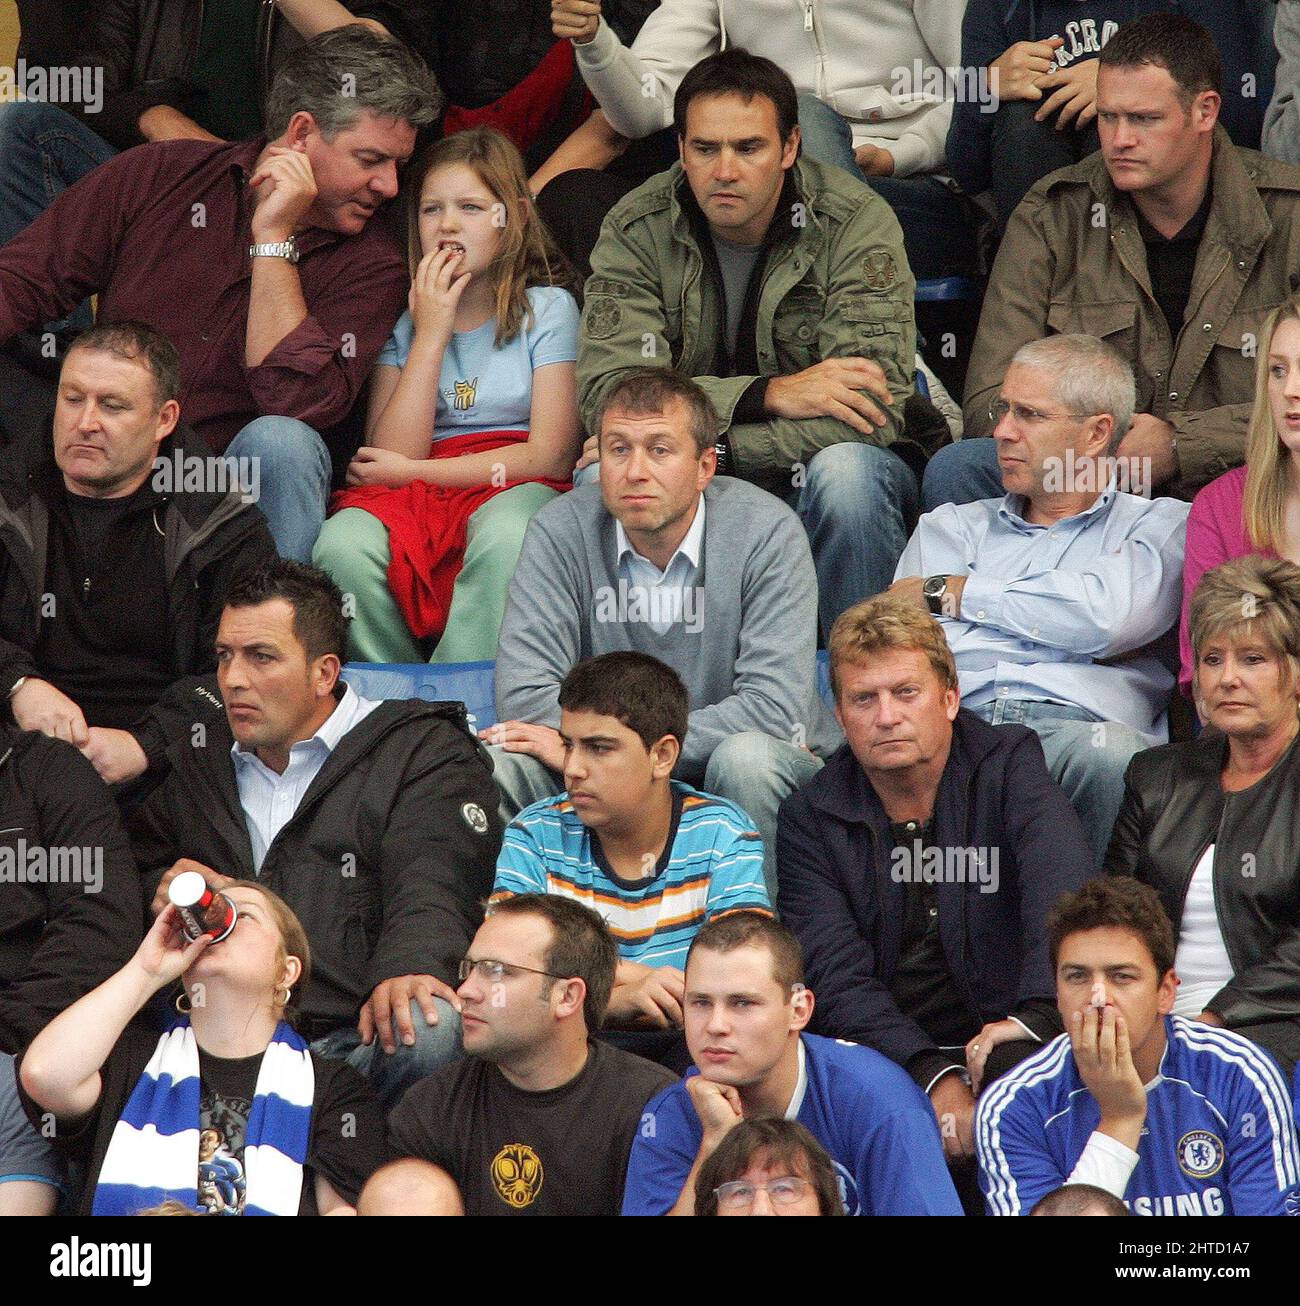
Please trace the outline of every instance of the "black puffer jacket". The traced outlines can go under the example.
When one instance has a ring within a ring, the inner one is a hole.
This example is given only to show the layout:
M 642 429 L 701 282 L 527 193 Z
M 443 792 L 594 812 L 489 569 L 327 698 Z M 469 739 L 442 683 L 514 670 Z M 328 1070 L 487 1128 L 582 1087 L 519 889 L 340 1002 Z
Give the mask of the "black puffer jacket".
M 1300 738 L 1293 744 L 1265 777 L 1241 793 L 1224 793 L 1220 781 L 1228 741 L 1206 737 L 1140 752 L 1128 765 L 1123 802 L 1106 858 L 1107 873 L 1133 875 L 1157 891 L 1178 937 L 1186 895 L 1194 870 L 1210 843 L 1215 845 L 1213 876 L 1215 904 L 1235 978 L 1206 1005 L 1231 1028 L 1284 1019 L 1300 1020 Z
M 88 761 L 70 744 L 0 723 L 0 1051 L 13 1053 L 25 1046 L 46 1023 L 125 964 L 141 941 L 145 924 L 136 871 L 114 801 Z
M 177 680 L 132 730 L 153 766 L 159 761 L 170 739 L 186 735 L 193 723 L 223 719 L 215 693 L 215 636 L 228 586 L 237 573 L 275 558 L 276 550 L 264 517 L 255 505 L 243 502 L 239 493 L 181 491 L 160 496 L 153 513 L 167 579 L 172 668 Z M 0 463 L 0 695 L 6 694 L 20 677 L 41 674 L 35 656 L 42 618 L 42 597 L 46 592 L 49 510 L 40 488 L 58 473 L 54 461 L 51 429 L 48 425 L 42 430 L 10 428 Z M 211 451 L 181 427 L 160 445 L 160 457 L 171 461 L 175 451 L 206 458 Z
M 172 771 L 132 820 L 131 832 L 147 902 L 164 871 L 180 858 L 189 856 L 223 875 L 259 880 L 286 899 L 305 928 L 312 951 L 312 978 L 302 1004 L 309 1038 L 355 1022 L 360 1007 L 380 981 L 409 974 L 431 974 L 454 985 L 456 967 L 482 917 L 481 903 L 490 892 L 502 834 L 490 762 L 465 725 L 463 704 L 410 701 L 385 701 L 344 735 L 269 848 L 257 873 L 230 752 L 233 739 L 223 723 L 196 746 L 181 740 L 167 752 Z

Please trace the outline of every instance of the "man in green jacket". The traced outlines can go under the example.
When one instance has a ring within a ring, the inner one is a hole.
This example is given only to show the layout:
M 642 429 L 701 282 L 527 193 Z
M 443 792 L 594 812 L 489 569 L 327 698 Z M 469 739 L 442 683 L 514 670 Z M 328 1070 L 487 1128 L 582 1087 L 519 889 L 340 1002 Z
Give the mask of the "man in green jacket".
M 918 476 L 927 451 L 903 439 L 903 403 L 911 393 L 916 341 L 913 307 L 915 288 L 897 220 L 887 204 L 845 171 L 798 158 L 797 98 L 791 80 L 773 62 L 730 48 L 696 64 L 677 90 L 674 111 L 681 161 L 635 190 L 610 212 L 592 256 L 577 360 L 581 411 L 589 432 L 605 395 L 627 371 L 648 365 L 670 366 L 698 382 L 720 413 L 719 470 L 748 479 L 784 498 L 798 512 L 811 539 L 820 590 L 820 617 L 827 630 L 843 608 L 888 586 L 918 505 Z M 593 438 L 584 453 L 584 465 L 597 457 Z
M 1204 484 L 1243 462 L 1245 433 L 1254 396 L 1257 337 L 1268 312 L 1300 286 L 1300 169 L 1234 146 L 1219 124 L 1221 63 L 1206 29 L 1179 14 L 1154 14 L 1123 26 L 1102 49 L 1096 89 L 1101 151 L 1040 181 L 1015 211 L 994 267 L 966 380 L 965 435 L 991 432 L 990 412 L 1013 354 L 1024 344 L 1054 333 L 1100 335 L 1131 364 L 1137 380 L 1138 413 L 1120 448 L 1120 457 L 1138 459 L 1156 493 L 1190 499 Z M 924 508 L 1003 495 L 993 440 L 964 440 L 937 456 L 925 472 Z

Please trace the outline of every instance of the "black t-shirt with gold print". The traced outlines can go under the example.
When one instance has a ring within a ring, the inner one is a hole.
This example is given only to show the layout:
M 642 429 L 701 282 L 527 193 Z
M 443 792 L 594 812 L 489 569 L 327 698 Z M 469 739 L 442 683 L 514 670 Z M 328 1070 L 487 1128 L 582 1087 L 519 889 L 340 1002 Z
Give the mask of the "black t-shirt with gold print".
M 660 1066 L 595 1040 L 585 1066 L 573 1080 L 553 1090 L 532 1093 L 512 1086 L 496 1066 L 472 1056 L 446 1066 L 413 1086 L 389 1118 L 389 1136 L 393 1156 L 416 1156 L 445 1168 L 460 1186 L 467 1215 L 618 1215 L 629 1153 L 649 1100 L 677 1078 Z

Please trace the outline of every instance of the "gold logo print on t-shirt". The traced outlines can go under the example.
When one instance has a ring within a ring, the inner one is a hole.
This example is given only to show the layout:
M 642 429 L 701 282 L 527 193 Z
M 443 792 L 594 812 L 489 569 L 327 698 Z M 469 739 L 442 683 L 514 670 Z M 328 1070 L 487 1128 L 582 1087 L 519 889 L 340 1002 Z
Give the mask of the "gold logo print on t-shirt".
M 475 377 L 471 380 L 456 380 L 453 387 L 454 393 L 453 409 L 461 411 L 465 411 L 473 407 L 476 401 L 477 382 L 479 378 Z
M 504 1146 L 494 1158 L 490 1168 L 493 1181 L 499 1196 L 511 1207 L 522 1209 L 530 1205 L 540 1193 L 544 1177 L 541 1160 L 528 1144 L 517 1143 Z

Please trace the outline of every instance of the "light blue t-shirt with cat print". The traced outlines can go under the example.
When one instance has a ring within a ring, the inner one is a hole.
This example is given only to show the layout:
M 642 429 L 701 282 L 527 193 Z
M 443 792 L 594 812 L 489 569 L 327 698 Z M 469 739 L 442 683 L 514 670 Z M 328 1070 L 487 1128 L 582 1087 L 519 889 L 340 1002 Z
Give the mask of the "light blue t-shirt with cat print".
M 527 290 L 534 320 L 500 348 L 494 344 L 496 321 L 492 318 L 475 330 L 454 333 L 445 351 L 439 379 L 439 394 L 435 422 L 435 440 L 471 433 L 499 430 L 529 430 L 530 424 L 533 372 L 541 366 L 576 361 L 579 311 L 573 296 L 564 288 L 538 285 Z M 415 329 L 409 311 L 399 319 L 377 362 L 401 368 L 407 363 Z

